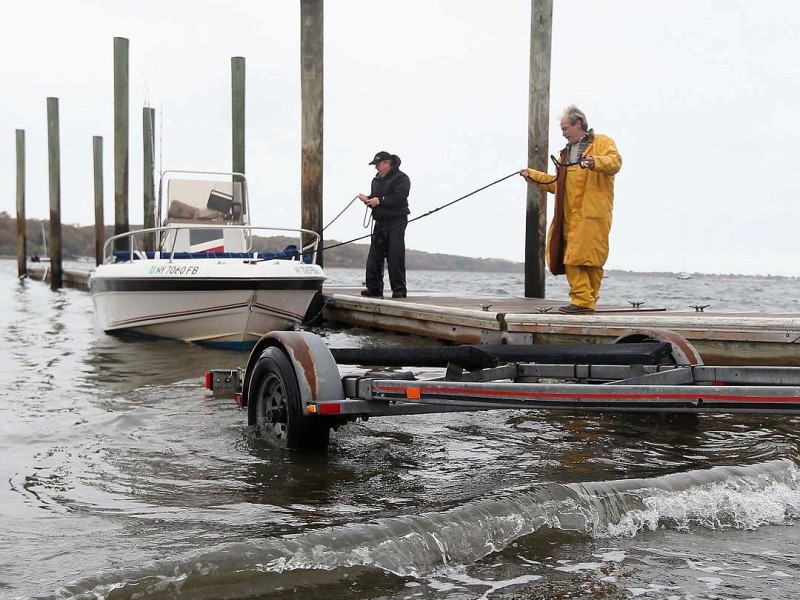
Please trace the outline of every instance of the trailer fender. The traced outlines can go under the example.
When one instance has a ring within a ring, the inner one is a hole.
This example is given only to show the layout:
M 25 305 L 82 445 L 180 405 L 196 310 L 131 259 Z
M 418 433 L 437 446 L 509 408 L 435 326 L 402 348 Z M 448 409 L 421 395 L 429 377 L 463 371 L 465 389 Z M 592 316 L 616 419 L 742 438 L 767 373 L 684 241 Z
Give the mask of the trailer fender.
M 280 348 L 287 356 L 296 377 L 303 406 L 318 399 L 333 400 L 345 399 L 339 371 L 331 353 L 324 341 L 318 336 L 309 332 L 281 331 L 273 331 L 262 337 L 255 345 L 249 356 L 242 387 L 242 407 L 248 406 L 248 399 L 250 384 L 254 367 L 265 350 L 270 347 Z
M 688 340 L 676 332 L 668 329 L 658 328 L 647 328 L 632 330 L 624 333 L 615 339 L 613 343 L 634 343 L 651 341 L 666 342 L 672 346 L 672 359 L 676 365 L 689 365 L 698 366 L 704 364 L 700 354 Z
M 246 380 L 248 423 L 256 435 L 270 445 L 282 449 L 315 452 L 324 452 L 328 447 L 331 429 L 335 424 L 330 417 L 309 412 L 309 404 L 321 399 L 338 401 L 343 399 L 343 388 L 335 362 L 321 338 L 307 332 L 272 332 L 260 340 L 258 352 L 253 352 L 248 363 Z

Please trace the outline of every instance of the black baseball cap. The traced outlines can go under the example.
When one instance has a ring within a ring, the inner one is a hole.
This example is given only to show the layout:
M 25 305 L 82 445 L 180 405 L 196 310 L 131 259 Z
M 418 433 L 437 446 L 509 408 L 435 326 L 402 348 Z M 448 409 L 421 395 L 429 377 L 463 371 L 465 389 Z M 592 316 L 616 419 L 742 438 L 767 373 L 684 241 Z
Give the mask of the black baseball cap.
M 376 153 L 372 161 L 367 164 L 372 165 L 376 165 L 380 162 L 385 160 L 389 160 L 393 157 L 391 154 L 385 151 L 381 151 Z

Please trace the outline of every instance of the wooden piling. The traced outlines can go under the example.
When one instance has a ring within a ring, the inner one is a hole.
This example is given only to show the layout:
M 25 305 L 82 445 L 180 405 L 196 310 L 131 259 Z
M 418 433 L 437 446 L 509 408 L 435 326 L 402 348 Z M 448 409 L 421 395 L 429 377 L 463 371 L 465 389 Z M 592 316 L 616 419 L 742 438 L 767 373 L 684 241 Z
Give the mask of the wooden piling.
M 236 173 L 245 173 L 245 106 L 246 70 L 245 57 L 231 57 L 231 83 L 232 105 L 232 171 Z
M 25 131 L 17 128 L 16 133 L 16 214 L 17 230 L 16 239 L 18 270 L 18 277 L 25 277 L 27 274 L 27 246 L 26 223 L 25 200 L 25 190 L 26 186 L 25 179 Z
M 129 232 L 128 190 L 129 182 L 129 61 L 129 42 L 126 38 L 114 37 L 114 179 L 115 201 L 115 235 Z
M 93 136 L 94 195 L 95 237 L 95 261 L 96 265 L 100 265 L 103 261 L 103 249 L 105 241 L 103 180 L 103 140 L 102 136 Z
M 553 0 L 531 0 L 531 13 L 529 95 L 528 140 L 528 166 L 543 172 L 548 172 L 549 109 Z M 525 263 L 525 297 L 545 298 L 545 256 L 547 213 L 547 192 L 539 190 L 536 185 L 527 185 Z
M 143 227 L 146 229 L 155 227 L 155 203 L 154 180 L 154 161 L 155 143 L 154 130 L 155 110 L 148 107 L 143 107 Z M 154 233 L 145 233 L 143 242 L 145 251 L 155 251 Z
M 47 100 L 48 147 L 49 183 L 50 227 L 50 255 L 51 289 L 55 291 L 61 289 L 63 282 L 61 220 L 60 209 L 61 199 L 60 176 L 59 110 L 58 99 L 50 96 Z
M 301 135 L 301 227 L 315 232 L 322 236 L 323 133 L 323 71 L 324 29 L 323 0 L 301 0 L 301 100 L 302 110 Z M 318 258 L 318 264 L 323 265 L 322 251 Z

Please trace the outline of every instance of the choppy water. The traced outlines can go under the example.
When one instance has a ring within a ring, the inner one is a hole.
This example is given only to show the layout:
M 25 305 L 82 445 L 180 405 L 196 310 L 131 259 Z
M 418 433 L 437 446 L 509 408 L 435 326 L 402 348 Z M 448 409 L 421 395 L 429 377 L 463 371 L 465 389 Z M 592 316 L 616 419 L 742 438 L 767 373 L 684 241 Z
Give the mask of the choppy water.
M 3 320 L 3 367 L 0 380 L 0 598 L 360 598 L 364 599 L 679 598 L 795 598 L 800 574 L 800 469 L 798 417 L 718 416 L 691 418 L 508 410 L 474 413 L 373 419 L 339 429 L 326 456 L 312 456 L 266 449 L 248 435 L 245 414 L 231 401 L 209 399 L 202 388 L 201 375 L 210 368 L 235 368 L 247 355 L 169 342 L 129 341 L 95 332 L 89 294 L 69 289 L 53 293 L 42 282 L 16 281 L 14 261 L 0 261 L 0 314 Z M 796 279 L 705 277 L 680 282 L 670 275 L 612 273 L 605 285 L 605 302 L 645 301 L 670 308 L 712 303 L 710 310 L 799 311 Z M 411 288 L 489 294 L 522 294 L 521 275 L 409 273 Z M 428 344 L 425 340 L 354 329 L 324 333 L 330 346 Z M 332 284 L 359 285 L 361 271 L 331 270 Z M 552 280 L 548 296 L 564 297 L 562 280 Z

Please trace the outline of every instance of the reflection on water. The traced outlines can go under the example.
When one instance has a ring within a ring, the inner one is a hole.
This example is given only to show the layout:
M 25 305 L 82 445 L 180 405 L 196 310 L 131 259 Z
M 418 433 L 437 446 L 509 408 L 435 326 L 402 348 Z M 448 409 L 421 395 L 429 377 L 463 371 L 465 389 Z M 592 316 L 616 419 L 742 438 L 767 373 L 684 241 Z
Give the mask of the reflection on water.
M 743 597 L 736 585 L 754 597 L 790 597 L 799 574 L 797 538 L 788 533 L 800 513 L 797 487 L 798 418 L 772 416 L 654 416 L 512 410 L 373 419 L 339 429 L 326 456 L 279 452 L 248 436 L 245 414 L 232 401 L 211 399 L 201 388 L 201 375 L 210 368 L 236 368 L 245 362 L 246 354 L 163 341 L 118 338 L 95 331 L 89 294 L 72 290 L 53 292 L 41 282 L 15 280 L 15 262 L 0 262 L 0 313 L 4 322 L 0 406 L 0 597 L 51 597 L 119 587 L 109 597 L 132 597 L 158 582 L 152 597 L 174 597 L 177 585 L 187 597 L 424 598 L 439 599 L 550 597 Z M 432 341 L 355 329 L 323 332 L 330 346 L 427 345 Z M 519 283 L 505 276 L 448 274 L 448 285 L 514 291 Z M 676 288 L 675 280 L 646 276 L 637 289 Z M 715 281 L 707 295 L 730 298 L 729 281 Z M 609 302 L 618 284 L 636 275 L 613 274 L 607 285 Z M 645 481 L 646 494 L 613 482 L 633 479 Z M 674 475 L 682 477 L 673 491 L 658 487 Z M 742 467 L 744 472 L 708 471 L 716 467 Z M 756 283 L 772 298 L 770 280 Z M 718 579 L 712 590 L 706 576 Z M 765 307 L 763 298 L 748 301 Z

